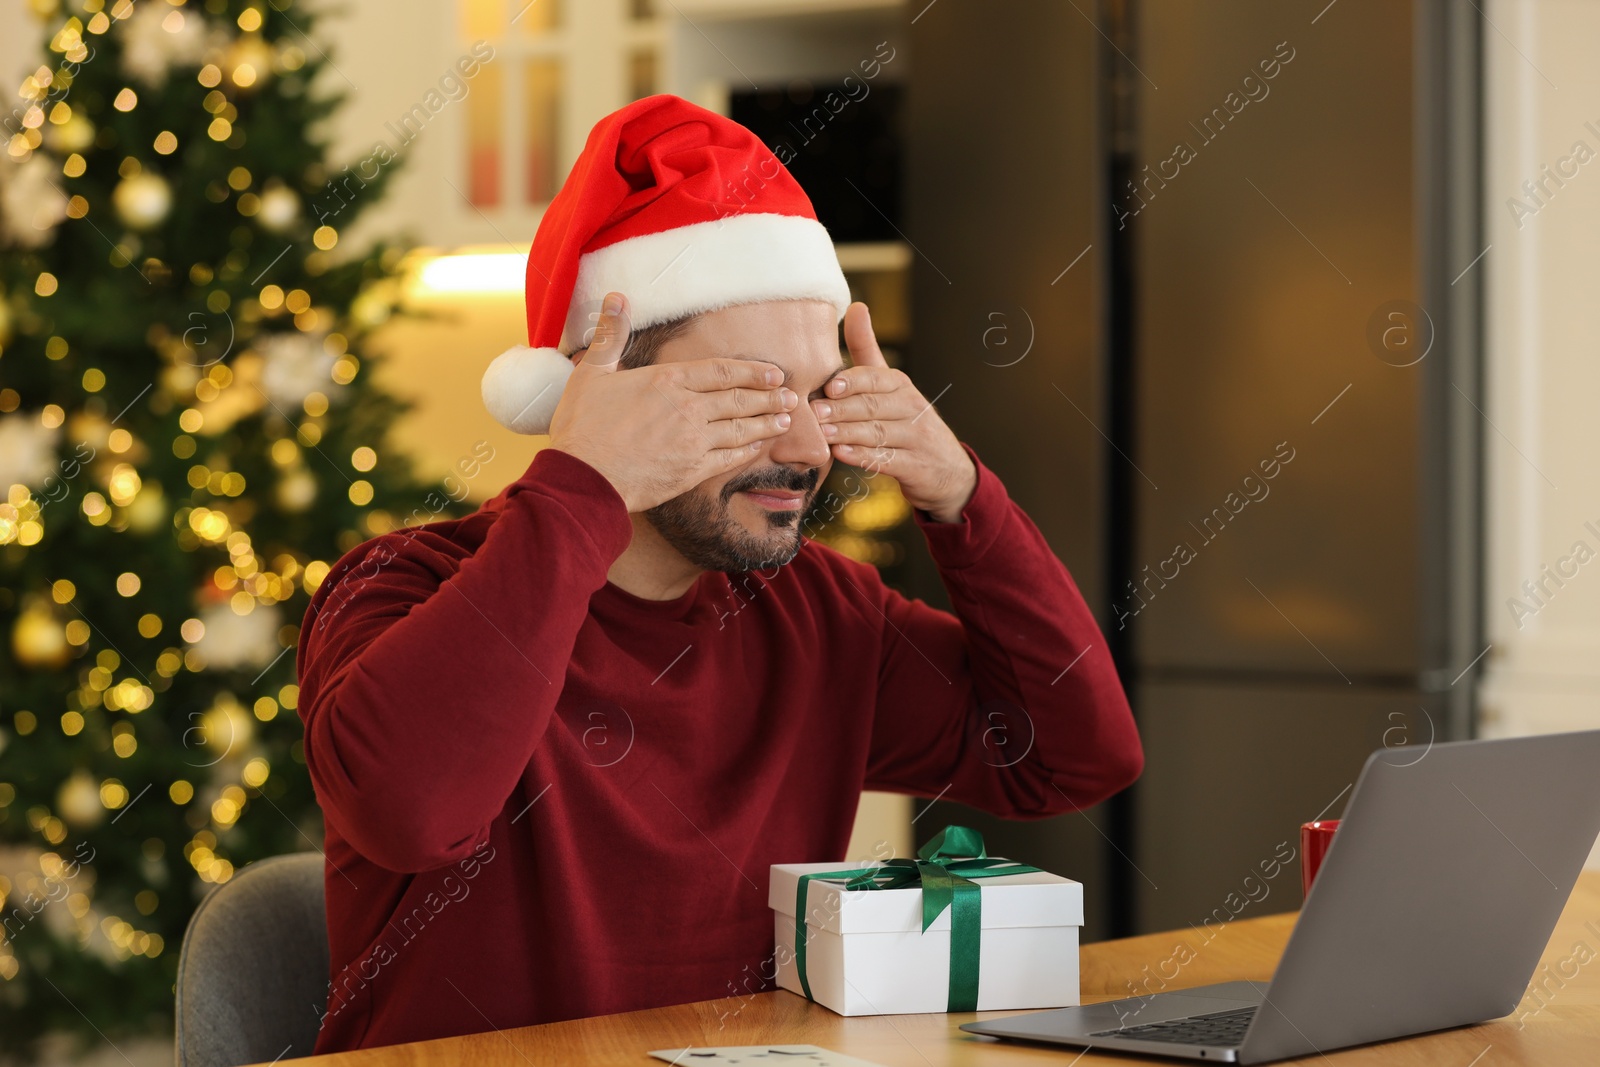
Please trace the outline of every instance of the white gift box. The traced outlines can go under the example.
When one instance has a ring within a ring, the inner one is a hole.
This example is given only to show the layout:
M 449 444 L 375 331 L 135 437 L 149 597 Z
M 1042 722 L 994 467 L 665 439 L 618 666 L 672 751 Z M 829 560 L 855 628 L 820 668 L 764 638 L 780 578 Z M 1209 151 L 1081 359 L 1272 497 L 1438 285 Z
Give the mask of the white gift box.
M 922 888 L 916 884 L 897 889 L 845 891 L 844 880 L 809 882 L 806 903 L 806 973 L 813 999 L 843 1016 L 946 1012 L 948 1004 L 951 942 L 951 908 L 947 908 L 925 932 L 922 928 Z M 973 879 L 982 891 L 978 1004 L 979 1011 L 1060 1007 L 1079 1004 L 1079 932 L 1083 922 L 1082 884 L 1044 871 Z M 774 913 L 778 986 L 804 996 L 795 958 L 797 889 L 800 875 L 848 869 L 847 863 L 772 865 L 768 902 Z

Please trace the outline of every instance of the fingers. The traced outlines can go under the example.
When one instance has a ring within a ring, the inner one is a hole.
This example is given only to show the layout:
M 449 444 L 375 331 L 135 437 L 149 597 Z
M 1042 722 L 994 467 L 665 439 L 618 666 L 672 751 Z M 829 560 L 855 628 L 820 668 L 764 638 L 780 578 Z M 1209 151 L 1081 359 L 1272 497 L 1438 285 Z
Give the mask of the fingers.
M 876 419 L 887 420 L 913 419 L 926 409 L 928 402 L 914 389 L 907 388 L 886 392 L 861 392 L 836 398 L 813 400 L 811 404 L 819 422 L 826 424 Z
M 824 391 L 828 397 L 842 397 L 860 392 L 884 392 L 896 389 L 909 382 L 902 374 L 889 368 L 871 326 L 870 312 L 864 303 L 855 302 L 848 307 L 845 315 L 843 333 L 853 366 L 841 372 L 828 382 Z
M 750 463 L 759 449 L 759 443 L 750 445 L 727 448 L 717 448 L 708 450 L 704 455 L 698 475 L 701 480 L 711 478 L 737 469 Z
M 699 412 L 708 422 L 745 416 L 793 411 L 798 404 L 798 395 L 788 389 L 762 390 L 736 388 L 714 392 L 706 393 L 696 400 L 693 409 Z
M 859 301 L 851 304 L 847 309 L 844 320 L 843 334 L 854 367 L 887 367 L 887 363 L 876 340 L 867 305 Z
M 845 444 L 836 444 L 829 447 L 834 458 L 841 462 L 865 471 L 876 473 L 886 473 L 896 477 L 900 474 L 895 460 L 902 454 L 892 446 L 870 447 Z
M 762 442 L 786 433 L 793 419 L 786 411 L 773 414 L 720 420 L 706 424 L 704 432 L 707 439 L 714 449 L 735 448 L 746 447 L 746 462 L 750 458 L 748 450 L 759 448 Z
M 588 345 L 581 355 L 577 365 L 592 370 L 611 371 L 616 369 L 626 347 L 631 328 L 626 297 L 620 292 L 610 292 L 605 297 Z
M 784 372 L 772 364 L 759 361 L 725 358 L 708 358 L 661 366 L 660 372 L 667 383 L 674 384 L 691 391 L 706 392 L 734 389 L 771 389 L 783 384 Z
M 884 393 L 897 391 L 910 385 L 909 379 L 899 370 L 883 367 L 867 365 L 848 368 L 838 373 L 825 384 L 824 392 L 828 397 L 835 398 L 860 393 L 875 392 Z
M 824 437 L 830 445 L 845 445 L 876 449 L 908 447 L 913 441 L 912 427 L 904 421 L 863 420 L 843 423 L 823 423 L 822 430 Z

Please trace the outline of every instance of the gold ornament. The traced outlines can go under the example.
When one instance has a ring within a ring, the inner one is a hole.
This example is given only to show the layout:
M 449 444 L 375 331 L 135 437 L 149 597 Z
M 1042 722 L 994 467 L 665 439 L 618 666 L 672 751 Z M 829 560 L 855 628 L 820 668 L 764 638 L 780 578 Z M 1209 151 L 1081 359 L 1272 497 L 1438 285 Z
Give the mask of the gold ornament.
M 279 504 L 284 510 L 291 512 L 301 512 L 309 508 L 316 498 L 318 487 L 316 480 L 304 467 L 297 467 L 284 475 L 277 487 L 277 496 Z
M 204 713 L 199 724 L 199 739 L 205 751 L 215 762 L 228 757 L 242 757 L 252 739 L 254 722 L 252 717 L 231 694 L 223 693 L 211 709 Z
M 142 172 L 121 180 L 113 191 L 113 203 L 118 215 L 126 225 L 138 230 L 148 230 L 162 223 L 170 211 L 172 196 L 170 185 L 158 174 Z
M 56 798 L 56 810 L 63 820 L 77 829 L 92 828 L 104 820 L 107 811 L 101 801 L 100 791 L 94 779 L 86 770 L 74 771 L 61 785 Z
M 241 34 L 229 51 L 222 65 L 230 82 L 239 89 L 251 89 L 259 85 L 272 73 L 275 52 L 266 44 L 258 33 Z
M 80 410 L 72 414 L 67 420 L 66 431 L 68 439 L 73 442 L 87 445 L 94 456 L 108 453 L 112 425 L 104 416 Z
M 270 186 L 261 193 L 257 217 L 258 223 L 270 232 L 281 233 L 289 229 L 299 217 L 299 198 L 294 191 L 285 186 L 279 184 Z
M 161 528 L 166 519 L 167 509 L 162 490 L 158 483 L 146 483 L 125 511 L 130 530 L 140 534 L 150 534 Z
M 183 362 L 173 362 L 162 368 L 159 375 L 160 386 L 170 397 L 177 400 L 186 400 L 194 396 L 195 388 L 201 377 L 199 368 L 191 364 Z
M 93 144 L 96 134 L 95 126 L 86 118 L 76 113 L 60 125 L 48 124 L 44 130 L 46 142 L 55 150 L 64 154 L 83 151 Z
M 15 621 L 12 633 L 12 647 L 15 658 L 25 668 L 43 671 L 52 671 L 62 669 L 72 659 L 72 648 L 67 640 L 63 624 L 45 604 L 36 602 L 21 613 Z
M 236 357 L 232 365 L 233 385 L 224 389 L 213 399 L 195 405 L 203 418 L 203 425 L 199 432 L 207 436 L 216 436 L 229 430 L 241 419 L 253 415 L 267 405 L 267 394 L 259 387 L 262 361 L 259 355 L 247 350 Z

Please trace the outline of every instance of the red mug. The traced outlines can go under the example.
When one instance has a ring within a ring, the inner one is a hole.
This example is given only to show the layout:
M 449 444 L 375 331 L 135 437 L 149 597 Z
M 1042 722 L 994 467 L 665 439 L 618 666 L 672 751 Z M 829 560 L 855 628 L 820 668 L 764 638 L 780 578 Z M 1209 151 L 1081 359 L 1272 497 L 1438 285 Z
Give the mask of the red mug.
M 1311 887 L 1338 828 L 1340 819 L 1307 822 L 1301 825 L 1301 863 L 1303 895 L 1309 895 Z

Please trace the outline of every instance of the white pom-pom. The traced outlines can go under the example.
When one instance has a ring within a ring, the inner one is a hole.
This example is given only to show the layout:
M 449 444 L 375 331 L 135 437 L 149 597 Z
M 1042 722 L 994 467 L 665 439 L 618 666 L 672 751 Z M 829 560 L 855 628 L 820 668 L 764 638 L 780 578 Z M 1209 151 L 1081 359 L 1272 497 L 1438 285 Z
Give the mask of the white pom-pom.
M 571 360 L 556 349 L 516 346 L 499 355 L 490 365 L 482 378 L 482 395 L 486 407 L 497 422 L 519 434 L 542 434 L 547 432 L 562 391 L 574 368 Z

